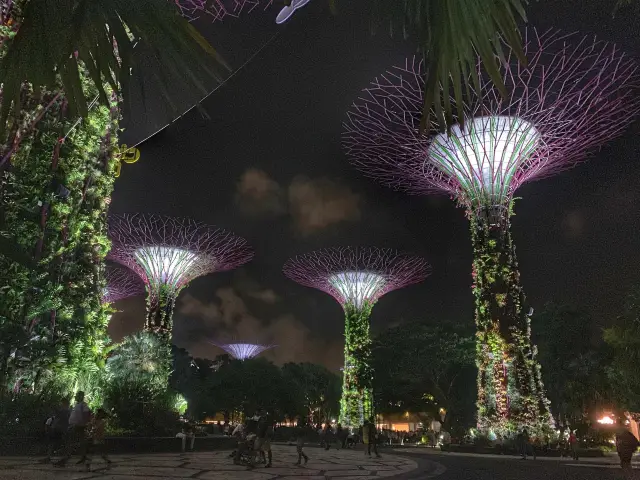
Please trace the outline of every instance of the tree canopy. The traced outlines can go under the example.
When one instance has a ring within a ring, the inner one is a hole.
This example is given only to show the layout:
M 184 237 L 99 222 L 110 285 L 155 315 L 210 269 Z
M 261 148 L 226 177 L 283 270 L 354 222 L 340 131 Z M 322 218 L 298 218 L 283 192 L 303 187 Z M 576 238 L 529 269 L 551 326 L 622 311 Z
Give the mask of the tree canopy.
M 391 413 L 408 411 L 429 413 L 435 416 L 441 407 L 451 414 L 463 414 L 475 397 L 475 376 L 474 361 L 475 343 L 473 338 L 453 327 L 431 326 L 418 322 L 412 322 L 385 330 L 376 339 L 373 347 L 375 392 L 378 411 L 382 413 Z

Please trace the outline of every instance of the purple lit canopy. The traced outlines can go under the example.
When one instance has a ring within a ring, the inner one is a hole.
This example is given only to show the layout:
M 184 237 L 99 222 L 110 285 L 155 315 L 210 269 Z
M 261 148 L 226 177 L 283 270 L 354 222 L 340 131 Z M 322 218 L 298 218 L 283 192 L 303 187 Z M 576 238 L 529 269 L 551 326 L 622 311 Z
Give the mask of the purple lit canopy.
M 103 293 L 103 303 L 112 303 L 122 299 L 143 294 L 145 290 L 144 284 L 138 276 L 130 270 L 125 268 L 108 265 L 106 268 L 106 286 Z
M 160 295 L 160 291 L 171 292 L 175 295 L 194 278 L 215 272 L 233 269 L 251 260 L 253 253 L 246 240 L 222 229 L 209 226 L 190 219 L 150 215 L 133 214 L 112 216 L 109 221 L 109 235 L 112 241 L 112 248 L 109 254 L 109 258 L 130 268 L 144 281 L 147 286 L 152 302 Z
M 407 285 L 423 281 L 428 276 L 430 269 L 426 261 L 422 258 L 401 253 L 394 250 L 371 247 L 366 248 L 348 247 L 336 247 L 316 251 L 290 259 L 283 268 L 285 275 L 300 284 L 321 290 L 333 296 L 341 305 L 350 304 L 360 308 L 364 302 L 374 303 L 384 294 Z
M 637 65 L 614 45 L 587 37 L 549 32 L 541 35 L 530 29 L 525 36 L 525 49 L 529 62 L 527 66 L 519 65 L 512 52 L 506 51 L 507 61 L 501 68 L 509 95 L 505 99 L 488 79 L 480 76 L 481 96 L 472 89 L 464 105 L 465 117 L 447 133 L 434 134 L 437 125 L 431 125 L 431 132 L 421 133 L 419 128 L 422 115 L 425 71 L 423 62 L 412 58 L 376 78 L 349 110 L 342 141 L 352 162 L 366 174 L 389 186 L 416 194 L 443 192 L 450 194 L 468 207 L 480 205 L 503 205 L 509 202 L 517 188 L 524 183 L 571 167 L 584 158 L 589 151 L 623 132 L 640 108 L 638 89 L 640 82 Z
M 244 343 L 218 343 L 210 342 L 214 345 L 222 349 L 235 359 L 244 360 L 256 357 L 261 353 L 267 350 L 275 347 L 275 345 L 267 345 Z

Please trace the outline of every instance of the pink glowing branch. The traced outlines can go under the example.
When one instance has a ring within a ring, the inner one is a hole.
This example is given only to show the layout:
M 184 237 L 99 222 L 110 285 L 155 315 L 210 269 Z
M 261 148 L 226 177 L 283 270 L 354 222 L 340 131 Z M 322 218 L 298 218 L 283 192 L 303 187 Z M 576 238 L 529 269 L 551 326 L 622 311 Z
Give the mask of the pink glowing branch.
M 107 266 L 106 273 L 106 279 L 107 285 L 103 294 L 103 303 L 112 303 L 122 299 L 134 296 L 142 295 L 145 291 L 144 284 L 137 275 L 134 274 L 131 270 L 119 267 Z
M 467 205 L 479 201 L 508 202 L 517 188 L 524 183 L 570 168 L 587 157 L 590 152 L 622 133 L 640 110 L 640 76 L 637 64 L 614 45 L 591 38 L 550 32 L 541 35 L 530 29 L 525 37 L 525 49 L 529 62 L 527 66 L 519 65 L 511 51 L 507 53 L 506 63 L 501 66 L 509 97 L 504 98 L 486 77 L 482 77 L 480 66 L 481 95 L 473 90 L 464 105 L 464 124 L 438 137 L 435 123 L 429 132 L 421 133 L 419 127 L 422 115 L 425 69 L 423 62 L 411 59 L 376 78 L 350 109 L 344 127 L 343 144 L 351 161 L 366 174 L 389 186 L 416 194 L 439 192 L 448 193 Z
M 386 293 L 423 280 L 430 274 L 430 268 L 426 261 L 419 257 L 399 253 L 395 250 L 374 248 L 337 247 L 320 250 L 288 260 L 283 269 L 286 276 L 300 284 L 321 290 L 333 296 L 341 305 L 352 304 L 359 308 L 364 302 L 373 303 Z
M 221 21 L 227 17 L 238 17 L 244 13 L 248 13 L 261 6 L 263 10 L 271 6 L 274 0 L 173 0 L 178 8 L 181 14 L 190 21 L 200 17 L 208 17 L 212 22 Z
M 112 241 L 112 247 L 108 258 L 130 268 L 144 281 L 152 295 L 163 289 L 177 293 L 193 279 L 210 273 L 234 269 L 252 259 L 253 253 L 246 240 L 222 229 L 213 227 L 188 219 L 151 215 L 134 214 L 113 216 L 109 220 L 109 235 Z

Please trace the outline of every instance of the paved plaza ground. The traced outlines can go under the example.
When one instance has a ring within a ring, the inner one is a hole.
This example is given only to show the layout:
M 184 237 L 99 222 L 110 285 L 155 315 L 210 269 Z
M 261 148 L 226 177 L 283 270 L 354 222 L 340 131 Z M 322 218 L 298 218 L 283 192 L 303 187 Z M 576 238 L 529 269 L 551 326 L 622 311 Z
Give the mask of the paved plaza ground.
M 273 467 L 269 469 L 259 466 L 249 472 L 245 467 L 234 465 L 228 451 L 208 452 L 198 452 L 182 454 L 146 454 L 116 455 L 112 456 L 113 465 L 109 471 L 98 457 L 92 466 L 92 472 L 81 472 L 79 467 L 73 464 L 75 460 L 69 461 L 69 466 L 64 469 L 38 463 L 38 459 L 30 457 L 0 457 L 0 480 L 7 480 L 89 480 L 140 480 L 147 479 L 158 480 L 186 478 L 192 478 L 204 480 L 260 480 L 281 479 L 292 480 L 296 479 L 313 480 L 361 480 L 373 478 L 407 478 L 407 474 L 417 470 L 418 464 L 414 459 L 390 454 L 385 455 L 380 459 L 365 457 L 362 451 L 342 450 L 325 450 L 317 448 L 304 448 L 310 458 L 308 464 L 296 467 L 297 456 L 295 446 L 276 445 L 273 449 Z
M 596 459 L 586 459 L 576 462 L 569 459 L 543 458 L 523 461 L 516 457 L 509 456 L 442 453 L 424 448 L 384 449 L 380 459 L 365 457 L 362 451 L 342 450 L 324 450 L 312 447 L 304 448 L 311 459 L 306 466 L 294 466 L 297 456 L 294 446 L 276 445 L 274 449 L 274 466 L 270 470 L 260 466 L 249 472 L 243 467 L 233 465 L 228 451 L 175 454 L 136 454 L 111 456 L 115 465 L 108 471 L 100 460 L 93 463 L 92 472 L 83 472 L 75 465 L 62 469 L 38 463 L 38 459 L 30 457 L 0 457 L 0 480 L 143 480 L 173 480 L 190 478 L 208 480 L 360 480 L 380 478 L 389 478 L 393 480 L 425 480 L 435 478 L 439 480 L 595 480 L 640 479 L 640 459 L 636 458 L 633 471 L 623 477 L 615 456 Z
M 566 458 L 538 457 L 535 461 L 531 459 L 523 460 L 514 456 L 465 454 L 461 453 L 443 453 L 429 449 L 421 448 L 410 448 L 406 449 L 395 449 L 392 453 L 398 453 L 405 457 L 414 458 L 418 461 L 420 471 L 422 463 L 426 458 L 438 467 L 438 480 L 616 480 L 620 479 L 631 480 L 640 480 L 640 457 L 636 456 L 633 463 L 634 470 L 624 475 L 618 464 L 618 455 L 609 455 L 603 458 L 581 459 L 577 462 Z M 422 477 L 416 476 L 416 480 Z

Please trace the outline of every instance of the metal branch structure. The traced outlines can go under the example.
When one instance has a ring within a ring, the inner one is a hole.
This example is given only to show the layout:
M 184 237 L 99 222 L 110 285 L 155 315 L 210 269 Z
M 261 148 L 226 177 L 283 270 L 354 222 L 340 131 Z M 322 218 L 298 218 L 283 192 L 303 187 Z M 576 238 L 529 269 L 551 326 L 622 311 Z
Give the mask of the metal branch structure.
M 321 290 L 335 298 L 343 307 L 345 314 L 345 362 L 343 370 L 343 389 L 341 401 L 340 421 L 343 425 L 352 426 L 362 425 L 364 420 L 374 415 L 373 392 L 373 370 L 371 364 L 371 342 L 369 330 L 369 318 L 373 307 L 379 298 L 387 293 L 405 286 L 423 281 L 430 274 L 430 267 L 424 259 L 388 249 L 371 248 L 338 247 L 320 250 L 290 259 L 283 268 L 285 275 L 300 284 Z
M 222 229 L 213 227 L 190 219 L 151 215 L 132 214 L 112 216 L 109 220 L 109 235 L 112 241 L 112 248 L 108 258 L 133 270 L 145 283 L 147 291 L 147 315 L 145 328 L 156 333 L 170 334 L 172 326 L 172 316 L 176 298 L 182 289 L 195 278 L 216 272 L 231 270 L 250 261 L 254 256 L 246 240 Z
M 103 293 L 103 303 L 112 303 L 129 297 L 141 295 L 145 292 L 145 286 L 138 276 L 133 273 L 130 269 L 110 265 L 106 267 L 106 286 Z
M 226 352 L 232 357 L 239 360 L 245 360 L 253 358 L 265 351 L 273 348 L 276 346 L 271 344 L 267 345 L 244 343 L 220 343 L 210 342 L 214 345 L 220 348 Z
M 506 52 L 506 61 L 500 67 L 506 82 L 507 96 L 502 95 L 483 74 L 478 64 L 477 84 L 471 76 L 463 110 L 466 114 L 447 133 L 438 133 L 435 124 L 425 132 L 419 127 L 422 116 L 425 70 L 424 63 L 412 59 L 376 78 L 351 108 L 344 126 L 343 144 L 352 163 L 367 175 L 393 188 L 416 194 L 445 193 L 456 199 L 468 212 L 474 251 L 473 278 L 478 345 L 478 427 L 505 437 L 524 427 L 541 431 L 553 424 L 530 334 L 530 320 L 527 314 L 510 228 L 514 193 L 521 184 L 570 168 L 608 140 L 621 134 L 640 109 L 638 66 L 614 45 L 591 38 L 550 32 L 542 34 L 530 29 L 524 37 L 528 66 L 518 64 L 512 52 Z
M 238 17 L 243 14 L 249 13 L 255 9 L 260 9 L 264 10 L 271 6 L 274 0 L 173 0 L 181 13 L 185 18 L 191 21 L 200 18 L 209 18 L 212 22 L 221 21 L 228 17 Z

